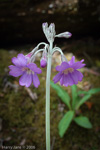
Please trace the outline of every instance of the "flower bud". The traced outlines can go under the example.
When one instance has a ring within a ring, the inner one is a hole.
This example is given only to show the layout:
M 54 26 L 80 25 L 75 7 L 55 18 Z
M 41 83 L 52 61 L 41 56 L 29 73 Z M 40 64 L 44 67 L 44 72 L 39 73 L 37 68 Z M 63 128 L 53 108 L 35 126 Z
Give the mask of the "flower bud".
M 65 32 L 61 33 L 55 36 L 55 37 L 62 38 L 69 38 L 73 35 L 69 32 Z
M 49 42 L 53 42 L 55 37 L 55 33 L 56 35 L 55 30 L 55 24 L 53 23 L 50 24 L 48 28 L 48 23 L 43 23 L 42 25 L 43 31 L 48 41 Z
M 51 33 L 53 33 L 55 36 L 55 24 L 53 23 L 51 23 L 49 27 L 50 34 Z
M 47 23 L 43 23 L 42 26 L 44 34 L 45 34 L 48 27 L 48 23 L 46 22 Z
M 42 57 L 40 61 L 40 66 L 43 68 L 45 68 L 47 64 L 47 53 L 46 49 L 45 49 L 42 54 Z
M 30 62 L 30 59 L 32 55 L 32 53 L 29 53 L 26 55 L 25 56 L 27 60 L 27 62 Z
M 29 58 L 30 58 L 32 54 L 33 53 L 30 53 L 25 56 Z
M 42 58 L 40 62 L 40 66 L 43 68 L 45 68 L 47 64 L 47 63 L 46 59 Z

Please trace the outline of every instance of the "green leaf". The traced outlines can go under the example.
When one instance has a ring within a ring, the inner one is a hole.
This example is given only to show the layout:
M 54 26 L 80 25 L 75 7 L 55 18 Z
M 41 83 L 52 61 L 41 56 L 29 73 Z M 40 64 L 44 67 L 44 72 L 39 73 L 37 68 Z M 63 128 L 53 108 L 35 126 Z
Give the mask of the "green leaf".
M 70 97 L 66 91 L 61 87 L 59 85 L 55 84 L 51 81 L 50 83 L 53 89 L 55 89 L 58 95 L 61 99 L 68 107 L 70 109 L 71 108 L 70 103 Z
M 71 86 L 72 90 L 72 108 L 74 109 L 77 102 L 78 97 L 77 92 L 77 87 L 78 86 L 75 85 Z
M 80 100 L 77 104 L 76 107 L 76 109 L 79 109 L 80 106 L 88 100 L 91 96 L 92 95 L 86 95 L 81 99 Z
M 100 92 L 100 88 L 93 88 L 95 89 L 91 89 L 87 92 L 90 94 L 95 94 L 99 92 Z
M 88 94 L 88 92 L 86 91 L 78 91 L 78 95 L 83 94 Z
M 90 89 L 89 91 L 78 91 L 78 95 L 83 94 L 92 94 L 90 95 L 95 94 L 99 92 L 100 92 L 100 88 L 92 88 L 94 89 Z
M 75 123 L 82 127 L 90 129 L 91 127 L 92 129 L 92 125 L 88 118 L 83 116 L 79 116 L 79 117 L 74 118 Z
M 73 119 L 74 115 L 74 111 L 68 111 L 64 116 L 59 123 L 58 127 L 59 131 L 59 132 L 60 137 L 64 137 L 63 136 L 70 125 L 70 124 Z

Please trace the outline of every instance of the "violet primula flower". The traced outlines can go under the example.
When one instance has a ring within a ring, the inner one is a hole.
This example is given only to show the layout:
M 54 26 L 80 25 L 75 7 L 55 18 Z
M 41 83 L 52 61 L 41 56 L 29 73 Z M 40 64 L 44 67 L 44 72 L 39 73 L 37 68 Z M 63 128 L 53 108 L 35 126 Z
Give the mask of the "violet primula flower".
M 70 85 L 71 86 L 74 84 L 78 84 L 78 81 L 82 81 L 83 75 L 80 71 L 76 70 L 79 69 L 85 66 L 86 65 L 81 63 L 85 60 L 83 60 L 76 62 L 75 61 L 75 57 L 73 56 L 71 60 L 68 62 L 64 61 L 64 63 L 63 61 L 61 65 L 56 67 L 56 70 L 60 72 L 53 78 L 54 83 L 58 83 L 56 82 L 60 81 L 60 84 L 66 86 Z
M 34 86 L 37 88 L 40 84 L 40 82 L 37 75 L 38 74 L 42 73 L 41 69 L 37 67 L 38 66 L 34 63 L 29 63 L 27 57 L 26 57 L 22 54 L 18 54 L 17 58 L 15 57 L 12 58 L 12 63 L 15 65 L 10 65 L 9 67 L 10 71 L 9 74 L 15 77 L 21 76 L 19 80 L 19 84 L 22 86 L 24 86 L 29 87 L 33 81 Z

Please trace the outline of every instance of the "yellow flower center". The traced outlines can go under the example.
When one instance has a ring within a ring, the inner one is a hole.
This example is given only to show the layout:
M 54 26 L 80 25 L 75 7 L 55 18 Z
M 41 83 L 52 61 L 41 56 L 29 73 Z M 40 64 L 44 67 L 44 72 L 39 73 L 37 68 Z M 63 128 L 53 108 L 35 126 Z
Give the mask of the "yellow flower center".
M 75 70 L 73 68 L 69 68 L 67 69 L 66 69 L 62 72 L 65 74 L 71 73 Z

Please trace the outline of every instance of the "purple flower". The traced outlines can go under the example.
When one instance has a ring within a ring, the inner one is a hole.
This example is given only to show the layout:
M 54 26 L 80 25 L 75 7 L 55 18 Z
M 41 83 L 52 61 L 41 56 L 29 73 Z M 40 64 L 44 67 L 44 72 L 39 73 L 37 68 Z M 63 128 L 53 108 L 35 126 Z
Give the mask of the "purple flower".
M 40 61 L 40 65 L 43 69 L 44 68 L 47 66 L 47 53 L 46 49 L 45 49 L 42 54 L 42 57 Z
M 44 68 L 46 67 L 47 63 L 47 62 L 45 59 L 41 59 L 40 64 L 41 67 Z
M 12 58 L 12 63 L 15 65 L 10 65 L 9 67 L 10 71 L 9 74 L 15 77 L 17 77 L 21 75 L 22 75 L 19 80 L 19 84 L 22 86 L 24 86 L 29 87 L 33 81 L 34 86 L 37 88 L 40 84 L 40 82 L 37 75 L 38 74 L 42 73 L 41 69 L 37 67 L 38 66 L 34 63 L 27 63 L 28 61 L 27 62 L 27 57 L 26 57 L 22 54 L 18 54 L 17 58 L 15 57 Z
M 64 62 L 66 61 L 62 62 L 62 63 L 61 65 L 56 67 L 56 70 L 60 72 L 53 78 L 54 83 L 58 83 L 56 82 L 60 81 L 60 84 L 66 86 L 70 85 L 71 86 L 74 84 L 78 84 L 78 81 L 82 81 L 83 75 L 80 71 L 76 70 L 79 69 L 85 66 L 86 65 L 81 63 L 85 60 L 83 60 L 76 62 L 75 61 L 75 57 L 73 56 L 71 60 L 68 62 Z

